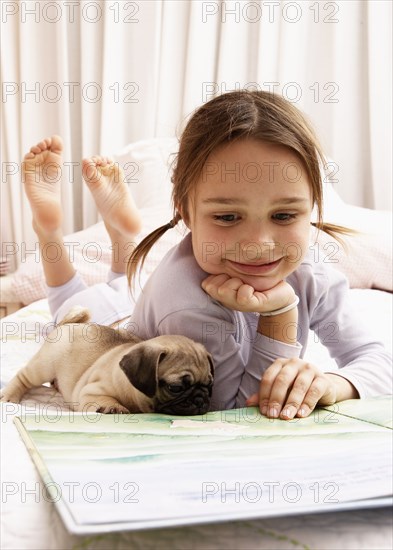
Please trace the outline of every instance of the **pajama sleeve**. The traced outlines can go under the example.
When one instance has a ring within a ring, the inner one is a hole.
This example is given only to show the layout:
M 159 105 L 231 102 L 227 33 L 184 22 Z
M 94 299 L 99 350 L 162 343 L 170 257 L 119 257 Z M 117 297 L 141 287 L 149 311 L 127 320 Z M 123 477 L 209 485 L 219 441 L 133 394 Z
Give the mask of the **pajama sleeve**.
M 211 410 L 220 410 L 243 406 L 247 398 L 258 390 L 260 378 L 265 369 L 278 357 L 289 357 L 298 356 L 301 349 L 300 345 L 294 346 L 272 340 L 256 332 L 257 319 L 255 315 L 245 315 L 239 312 L 226 309 L 215 301 L 211 301 L 208 307 L 203 309 L 184 310 L 172 313 L 164 318 L 159 325 L 159 334 L 182 334 L 204 345 L 213 358 L 214 366 L 214 380 Z
M 329 268 L 315 278 L 315 295 L 318 297 L 310 313 L 310 326 L 316 333 L 321 341 L 328 349 L 331 356 L 337 363 L 339 370 L 329 371 L 345 378 L 352 383 L 357 390 L 361 398 L 392 393 L 392 358 L 378 338 L 353 309 L 349 300 L 348 285 L 346 278 L 336 270 Z

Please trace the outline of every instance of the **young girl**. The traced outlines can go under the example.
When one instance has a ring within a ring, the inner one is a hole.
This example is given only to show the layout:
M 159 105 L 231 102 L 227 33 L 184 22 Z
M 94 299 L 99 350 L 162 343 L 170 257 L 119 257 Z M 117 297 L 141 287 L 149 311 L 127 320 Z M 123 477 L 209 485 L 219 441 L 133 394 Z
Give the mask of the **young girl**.
M 214 359 L 215 377 L 211 410 L 258 404 L 263 415 L 288 419 L 308 416 L 317 405 L 327 405 L 343 400 L 391 392 L 391 360 L 381 344 L 370 337 L 367 330 L 352 313 L 347 302 L 347 282 L 342 275 L 321 261 L 316 263 L 308 252 L 312 224 L 334 236 L 345 229 L 322 223 L 321 150 L 309 125 L 301 113 L 283 98 L 269 93 L 244 91 L 227 93 L 213 99 L 198 109 L 190 119 L 182 136 L 172 180 L 175 212 L 173 220 L 144 239 L 131 255 L 128 266 L 128 279 L 132 284 L 152 245 L 168 230 L 182 220 L 191 231 L 179 244 L 169 251 L 147 282 L 135 305 L 129 301 L 126 291 L 123 258 L 113 264 L 109 285 L 86 289 L 64 253 L 63 265 L 44 265 L 51 307 L 56 319 L 60 319 L 75 303 L 93 308 L 95 322 L 108 323 L 123 317 L 124 310 L 132 308 L 132 327 L 144 339 L 161 334 L 182 334 L 203 343 Z M 113 241 L 124 247 L 139 229 L 140 219 L 124 182 L 108 159 L 95 157 L 84 163 L 84 174 Z M 58 192 L 41 177 L 39 186 L 26 178 L 26 188 L 33 210 L 35 227 L 42 247 L 51 240 L 62 246 Z M 317 367 L 302 360 L 310 327 L 316 332 L 341 370 L 324 374 Z M 60 155 L 60 141 L 56 137 L 40 143 L 25 158 L 27 172 L 34 172 L 53 155 Z M 49 218 L 45 219 L 41 198 L 44 191 L 54 204 Z M 318 222 L 311 222 L 314 205 L 317 210 Z M 112 314 L 95 307 L 98 302 Z

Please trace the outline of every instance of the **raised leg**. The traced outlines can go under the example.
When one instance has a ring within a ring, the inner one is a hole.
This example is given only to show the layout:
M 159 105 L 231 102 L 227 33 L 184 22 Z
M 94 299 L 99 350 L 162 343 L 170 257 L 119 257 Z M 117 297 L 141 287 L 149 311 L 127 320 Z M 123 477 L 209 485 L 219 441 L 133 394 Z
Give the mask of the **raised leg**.
M 59 286 L 65 284 L 75 275 L 75 271 L 69 258 L 67 250 L 64 245 L 61 226 L 63 217 L 60 194 L 60 181 L 59 174 L 61 173 L 63 144 L 59 136 L 55 135 L 43 140 L 31 148 L 24 158 L 22 164 L 22 176 L 26 194 L 30 203 L 33 216 L 33 228 L 38 237 L 45 278 L 48 286 Z M 51 244 L 56 251 L 56 262 L 51 255 Z
M 126 270 L 127 259 L 135 247 L 135 238 L 141 228 L 141 217 L 132 197 L 122 171 L 119 166 L 106 157 L 95 156 L 90 159 L 83 159 L 83 177 L 93 196 L 98 210 L 101 214 L 112 243 L 112 259 L 111 268 L 113 272 L 123 274 Z

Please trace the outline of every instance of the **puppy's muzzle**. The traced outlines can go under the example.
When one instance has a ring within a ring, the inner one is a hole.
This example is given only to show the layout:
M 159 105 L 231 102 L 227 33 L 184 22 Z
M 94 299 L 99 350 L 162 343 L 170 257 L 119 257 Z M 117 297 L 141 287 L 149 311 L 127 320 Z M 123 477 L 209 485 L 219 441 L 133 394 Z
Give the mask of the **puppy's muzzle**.
M 179 415 L 183 416 L 192 415 L 205 414 L 209 408 L 212 391 L 212 384 L 206 385 L 200 384 L 196 384 L 183 391 L 179 396 L 165 402 L 160 402 L 159 399 L 155 399 L 154 408 L 155 411 L 163 414 Z

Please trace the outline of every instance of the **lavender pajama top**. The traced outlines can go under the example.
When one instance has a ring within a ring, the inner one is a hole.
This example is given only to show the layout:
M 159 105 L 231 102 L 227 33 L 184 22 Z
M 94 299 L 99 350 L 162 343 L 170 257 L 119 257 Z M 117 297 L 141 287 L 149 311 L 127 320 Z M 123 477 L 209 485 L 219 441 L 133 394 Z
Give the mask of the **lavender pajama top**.
M 57 323 L 74 304 L 89 307 L 94 322 L 108 325 L 133 313 L 127 327 L 145 340 L 163 334 L 181 334 L 202 343 L 213 356 L 215 375 L 211 410 L 225 409 L 244 406 L 247 397 L 258 391 L 261 375 L 276 358 L 303 357 L 310 329 L 314 330 L 338 365 L 340 371 L 331 371 L 349 380 L 358 391 L 361 398 L 382 394 L 392 393 L 392 360 L 383 345 L 353 312 L 348 301 L 348 282 L 342 274 L 322 261 L 315 262 L 310 254 L 287 280 L 301 300 L 298 306 L 298 343 L 292 345 L 269 338 L 257 332 L 258 314 L 237 311 L 226 308 L 206 294 L 200 284 L 209 275 L 197 265 L 192 251 L 191 238 L 189 233 L 181 242 L 169 251 L 145 284 L 137 285 L 134 298 L 130 296 L 126 277 L 111 273 L 107 282 L 87 288 L 79 275 L 60 287 L 48 287 L 48 297 L 52 313 Z

